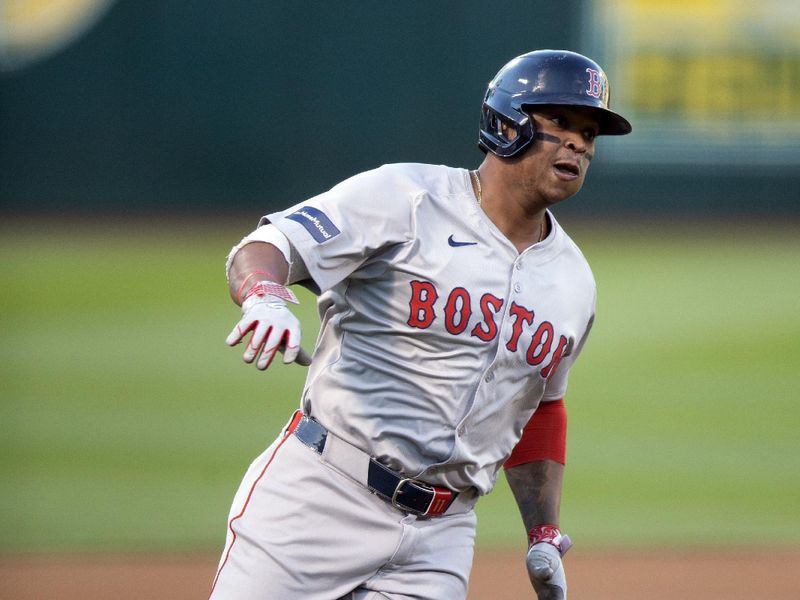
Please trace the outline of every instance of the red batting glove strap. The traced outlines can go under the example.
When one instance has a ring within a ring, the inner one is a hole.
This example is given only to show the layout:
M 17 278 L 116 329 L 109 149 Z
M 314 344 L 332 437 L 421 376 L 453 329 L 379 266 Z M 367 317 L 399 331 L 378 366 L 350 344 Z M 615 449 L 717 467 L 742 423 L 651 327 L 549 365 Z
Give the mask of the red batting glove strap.
M 253 296 L 257 296 L 261 297 L 268 296 L 273 296 L 288 302 L 300 304 L 293 292 L 284 286 L 271 281 L 264 280 L 256 283 L 247 293 L 243 298 L 242 302 Z
M 546 524 L 539 525 L 531 529 L 528 533 L 529 547 L 539 543 L 547 543 L 555 547 L 559 552 L 563 556 L 571 546 L 571 541 L 568 535 L 563 535 L 555 525 Z
M 240 304 L 243 301 L 242 294 L 249 280 L 256 276 L 261 275 L 267 276 L 263 279 L 270 281 L 274 281 L 278 279 L 271 272 L 258 270 L 247 275 L 240 285 L 236 295 L 237 302 Z

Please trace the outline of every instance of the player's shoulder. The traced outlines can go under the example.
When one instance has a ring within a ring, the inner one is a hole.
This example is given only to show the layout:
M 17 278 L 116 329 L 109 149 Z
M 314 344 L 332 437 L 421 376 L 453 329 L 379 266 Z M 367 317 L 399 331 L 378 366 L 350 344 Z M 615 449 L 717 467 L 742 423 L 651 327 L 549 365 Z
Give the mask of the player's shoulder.
M 405 162 L 407 163 L 390 163 L 362 173 L 357 177 L 370 181 L 374 184 L 388 185 L 434 195 L 447 195 L 462 186 L 466 171 L 462 169 L 443 165 Z
M 576 242 L 567 232 L 555 218 L 553 214 L 548 211 L 550 218 L 555 229 L 560 253 L 571 263 L 574 274 L 582 277 L 588 285 L 594 287 L 595 283 L 595 279 L 589 262 L 581 249 Z
M 461 170 L 450 166 L 410 162 L 403 162 L 399 163 L 391 163 L 385 164 L 374 170 L 388 175 L 416 179 L 440 178 L 450 176 L 452 172 Z

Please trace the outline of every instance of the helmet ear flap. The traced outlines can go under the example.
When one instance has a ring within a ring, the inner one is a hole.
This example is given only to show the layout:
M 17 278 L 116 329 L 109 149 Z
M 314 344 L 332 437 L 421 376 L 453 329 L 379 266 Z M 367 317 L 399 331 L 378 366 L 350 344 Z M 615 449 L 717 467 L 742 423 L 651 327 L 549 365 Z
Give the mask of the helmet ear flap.
M 518 154 L 534 140 L 535 124 L 533 118 L 521 112 L 519 119 L 512 119 L 505 116 L 491 107 L 484 104 L 478 145 L 484 151 L 490 151 L 497 156 L 510 157 Z
M 517 136 L 517 129 L 503 119 L 496 113 L 492 112 L 489 118 L 489 124 L 495 136 L 496 137 L 509 145 Z

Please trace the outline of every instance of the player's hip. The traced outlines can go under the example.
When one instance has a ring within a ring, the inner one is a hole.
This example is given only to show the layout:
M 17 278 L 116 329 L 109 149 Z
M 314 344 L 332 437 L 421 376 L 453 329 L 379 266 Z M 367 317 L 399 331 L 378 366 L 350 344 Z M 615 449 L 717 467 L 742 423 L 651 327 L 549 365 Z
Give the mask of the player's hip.
M 442 592 L 436 597 L 459 598 L 466 585 L 472 560 L 476 516 L 471 510 L 432 519 L 402 512 L 326 462 L 295 435 L 288 435 L 272 446 L 254 462 L 232 508 L 227 556 L 219 575 L 213 598 L 225 598 L 226 590 L 236 590 L 236 598 L 247 598 L 251 588 L 253 597 L 270 597 L 332 600 L 342 597 L 357 589 L 386 592 L 389 597 L 426 597 L 430 589 Z

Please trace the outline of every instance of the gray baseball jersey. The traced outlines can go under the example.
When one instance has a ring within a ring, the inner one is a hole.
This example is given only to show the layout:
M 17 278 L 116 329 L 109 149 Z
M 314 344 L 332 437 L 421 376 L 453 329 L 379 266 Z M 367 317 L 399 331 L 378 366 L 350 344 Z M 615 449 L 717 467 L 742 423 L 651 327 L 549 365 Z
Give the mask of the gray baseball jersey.
M 494 486 L 499 470 L 539 403 L 564 397 L 569 369 L 581 350 L 594 317 L 596 288 L 592 273 L 583 255 L 549 212 L 550 232 L 547 238 L 520 253 L 486 216 L 476 201 L 467 170 L 420 164 L 395 164 L 362 173 L 311 199 L 264 217 L 287 236 L 313 281 L 304 282 L 321 293 L 318 303 L 322 326 L 302 396 L 302 407 L 333 433 L 379 459 L 389 467 L 432 484 L 485 494 Z

